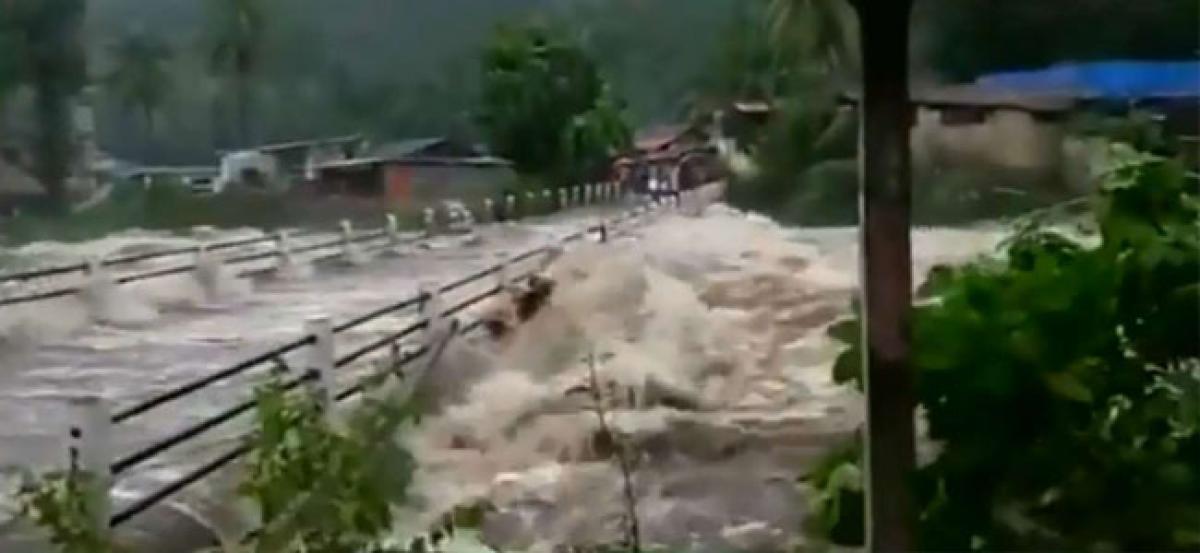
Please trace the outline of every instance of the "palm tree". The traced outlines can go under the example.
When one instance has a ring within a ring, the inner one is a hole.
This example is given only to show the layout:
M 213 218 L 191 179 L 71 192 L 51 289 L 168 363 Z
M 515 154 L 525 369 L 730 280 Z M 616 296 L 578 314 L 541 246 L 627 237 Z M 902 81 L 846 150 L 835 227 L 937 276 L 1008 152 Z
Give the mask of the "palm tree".
M 233 81 L 236 99 L 238 139 L 243 146 L 250 143 L 250 124 L 253 80 L 260 70 L 266 24 L 264 0 L 209 0 L 210 14 L 210 38 L 209 63 L 211 72 L 228 76 Z
M 0 134 L 6 129 L 6 103 L 10 94 L 22 84 L 26 76 L 23 33 L 20 27 L 18 5 L 15 0 L 0 0 Z
M 154 135 L 156 113 L 162 106 L 171 92 L 172 84 L 168 67 L 172 54 L 169 46 L 156 36 L 140 32 L 128 33 L 110 46 L 114 67 L 104 80 L 127 109 L 139 111 L 143 119 L 145 144 L 147 150 Z
M 769 34 L 781 63 L 791 67 L 795 71 L 818 71 L 824 77 L 831 74 L 842 81 L 854 79 L 859 70 L 859 34 L 854 9 L 846 0 L 770 0 L 767 25 Z
M 84 51 L 80 40 L 85 10 L 84 0 L 31 0 L 26 2 L 15 2 L 20 12 L 19 23 L 27 50 L 25 54 L 29 80 L 35 92 L 34 110 L 38 128 L 35 149 L 37 156 L 36 172 L 47 192 L 50 209 L 63 212 L 69 204 L 67 184 L 73 152 L 71 130 L 70 103 L 87 80 Z

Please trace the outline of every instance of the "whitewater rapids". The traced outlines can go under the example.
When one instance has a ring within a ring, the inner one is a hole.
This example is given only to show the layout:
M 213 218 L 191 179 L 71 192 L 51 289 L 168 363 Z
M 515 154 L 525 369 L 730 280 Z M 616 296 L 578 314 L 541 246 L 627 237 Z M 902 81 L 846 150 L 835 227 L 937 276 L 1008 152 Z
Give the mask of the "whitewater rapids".
M 611 456 L 615 447 L 601 437 L 594 399 L 579 388 L 589 382 L 589 354 L 604 359 L 594 365 L 610 411 L 608 423 L 634 459 L 633 484 L 642 543 L 698 551 L 787 551 L 803 542 L 806 490 L 795 481 L 827 449 L 849 438 L 863 418 L 863 403 L 855 391 L 831 382 L 830 367 L 841 347 L 825 336 L 826 326 L 845 315 L 857 285 L 856 229 L 786 229 L 763 217 L 717 204 L 694 216 L 668 213 L 607 245 L 586 245 L 568 252 L 546 271 L 557 285 L 547 304 L 528 321 L 518 324 L 504 300 L 489 306 L 485 316 L 509 321 L 515 330 L 495 343 L 457 343 L 423 389 L 438 411 L 405 437 L 418 459 L 417 505 L 401 517 L 414 533 L 457 505 L 484 501 L 494 506 L 481 531 L 483 542 L 502 550 L 552 551 L 556 544 L 591 545 L 619 542 L 629 507 L 623 495 L 624 477 Z M 959 263 L 993 250 L 1003 234 L 998 227 L 971 230 L 923 229 L 914 231 L 914 275 L 920 277 L 932 264 Z

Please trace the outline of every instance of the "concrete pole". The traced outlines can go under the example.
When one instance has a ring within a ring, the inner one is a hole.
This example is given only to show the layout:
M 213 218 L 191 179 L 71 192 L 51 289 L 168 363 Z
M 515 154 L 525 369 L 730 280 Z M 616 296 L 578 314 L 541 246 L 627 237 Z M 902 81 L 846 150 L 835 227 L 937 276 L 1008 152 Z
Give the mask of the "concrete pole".
M 517 219 L 517 214 L 516 197 L 511 194 L 505 196 L 505 215 L 507 220 L 513 220 Z
M 395 215 L 389 212 L 386 216 L 385 234 L 386 233 L 388 247 L 392 248 L 399 247 L 401 240 L 399 230 L 398 221 Z
M 433 237 L 436 233 L 436 213 L 434 209 L 429 207 L 423 208 L 423 220 L 426 237 Z
M 276 269 L 282 269 L 293 264 L 293 255 L 291 249 L 288 233 L 286 230 L 279 230 L 276 234 L 275 238 L 277 258 Z
M 911 298 L 910 192 L 910 161 L 909 134 L 913 119 L 908 90 L 908 31 L 912 0 L 858 1 L 855 6 L 859 16 L 864 86 L 860 107 L 860 264 L 863 307 L 864 380 L 867 398 L 867 423 L 865 439 L 867 518 L 867 549 L 874 552 L 900 552 L 916 550 L 913 528 L 915 521 L 909 483 L 915 462 L 914 425 L 915 398 L 910 336 Z
M 336 357 L 333 327 L 330 317 L 323 315 L 306 318 L 305 325 L 305 332 L 314 336 L 314 342 L 309 346 L 306 364 L 306 373 L 312 373 L 309 388 L 314 398 L 320 406 L 327 419 L 332 417 L 336 383 L 334 375 L 334 365 Z
M 438 330 L 442 327 L 444 306 L 439 284 L 434 281 L 425 281 L 420 284 L 419 291 L 425 298 L 420 305 L 420 315 L 428 321 L 424 334 L 427 344 L 431 344 L 435 337 Z
M 496 221 L 494 201 L 488 197 L 483 200 L 483 216 L 482 220 L 487 222 Z
M 347 219 L 342 219 L 340 223 L 341 243 L 342 255 L 348 259 L 351 253 L 351 248 L 353 236 L 353 232 L 352 223 Z
M 70 467 L 84 477 L 84 487 L 95 527 L 103 535 L 107 535 L 112 508 L 110 494 L 112 482 L 111 465 L 113 461 L 111 414 L 106 400 L 94 393 L 69 398 L 70 418 L 69 445 Z
M 568 190 L 564 188 L 560 188 L 558 191 L 559 201 L 559 206 L 560 210 L 566 210 L 570 205 L 569 195 Z

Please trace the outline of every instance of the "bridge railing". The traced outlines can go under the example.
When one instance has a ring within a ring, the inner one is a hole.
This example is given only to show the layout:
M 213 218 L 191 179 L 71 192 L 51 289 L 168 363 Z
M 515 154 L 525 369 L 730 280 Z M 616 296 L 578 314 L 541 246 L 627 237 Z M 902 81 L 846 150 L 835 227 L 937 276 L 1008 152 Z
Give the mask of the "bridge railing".
M 289 240 L 320 235 L 321 231 L 302 231 L 294 235 L 281 231 L 268 235 L 208 244 L 200 244 L 49 267 L 0 274 L 0 290 L 18 288 L 54 277 L 76 274 L 84 276 L 102 270 L 121 269 L 142 262 L 186 255 L 197 255 L 197 261 L 138 273 L 120 275 L 113 279 L 115 283 L 122 284 L 194 271 L 198 264 L 198 256 L 239 248 L 267 244 L 274 246 L 266 251 L 239 255 L 220 261 L 227 266 L 279 258 L 285 254 L 297 254 L 386 239 L 380 248 L 414 242 L 420 238 L 402 239 L 398 221 L 394 216 L 388 216 L 384 227 L 354 233 L 348 221 L 342 221 L 340 237 L 297 247 L 289 246 Z M 506 194 L 499 202 L 486 197 L 478 204 L 458 213 L 450 211 L 443 215 L 453 224 L 470 220 L 487 222 L 509 220 L 603 202 L 619 200 L 623 194 L 620 183 L 602 182 L 560 189 L 557 197 L 547 188 L 540 195 L 527 191 L 523 197 L 516 194 Z M 81 291 L 81 285 L 65 285 L 46 290 L 22 293 L 0 298 L 0 307 L 10 306 L 75 295 Z M 426 234 L 437 232 L 439 225 L 438 211 L 426 207 L 423 220 Z M 241 271 L 238 276 L 253 276 L 270 270 Z M 314 259 L 318 262 L 341 256 L 340 251 Z
M 138 497 L 114 511 L 110 492 L 118 481 L 129 476 L 133 470 L 255 409 L 255 399 L 246 399 L 135 450 L 123 453 L 113 452 L 113 432 L 139 418 L 158 412 L 163 406 L 196 393 L 216 383 L 259 367 L 271 366 L 285 373 L 284 387 L 287 392 L 304 386 L 330 406 L 365 392 L 376 375 L 369 374 L 346 388 L 338 389 L 337 373 L 361 360 L 379 358 L 388 359 L 387 372 L 396 373 L 431 352 L 432 327 L 449 320 L 450 336 L 463 336 L 479 328 L 482 321 L 475 320 L 459 325 L 459 313 L 503 291 L 507 285 L 537 272 L 541 267 L 520 269 L 522 263 L 535 261 L 593 235 L 598 242 L 605 242 L 644 215 L 659 208 L 659 204 L 650 204 L 583 228 L 440 286 L 424 286 L 417 294 L 335 324 L 325 316 L 307 319 L 304 334 L 228 367 L 180 385 L 132 405 L 112 411 L 105 400 L 95 395 L 71 398 L 72 418 L 67 448 L 70 470 L 92 475 L 87 481 L 100 506 L 96 523 L 105 532 L 118 527 L 215 472 L 246 456 L 253 448 L 253 433 L 240 434 L 238 444 L 183 472 L 147 494 Z M 335 338 L 384 316 L 409 309 L 416 309 L 417 318 L 404 326 L 339 355 Z M 495 283 L 448 306 L 442 306 L 444 296 L 491 277 Z M 283 359 L 286 354 L 302 351 L 307 354 L 302 370 L 295 370 Z M 425 338 L 413 349 L 407 338 L 424 331 Z M 680 205 L 677 199 L 664 202 L 667 207 Z M 378 357 L 386 351 L 390 358 Z

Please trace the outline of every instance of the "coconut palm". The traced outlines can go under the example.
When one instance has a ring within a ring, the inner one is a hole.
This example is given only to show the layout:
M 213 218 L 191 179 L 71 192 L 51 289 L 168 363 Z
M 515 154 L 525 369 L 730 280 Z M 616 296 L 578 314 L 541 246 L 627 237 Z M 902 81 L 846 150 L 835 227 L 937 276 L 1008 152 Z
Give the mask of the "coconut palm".
M 140 32 L 134 32 L 126 35 L 111 45 L 110 49 L 113 61 L 113 68 L 104 80 L 120 100 L 126 109 L 139 111 L 143 120 L 145 142 L 148 146 L 153 137 L 155 126 L 155 115 L 165 102 L 171 92 L 172 82 L 168 66 L 172 57 L 170 47 L 156 36 Z
M 227 76 L 233 82 L 237 115 L 238 140 L 245 146 L 250 142 L 250 123 L 253 98 L 252 82 L 260 71 L 264 44 L 264 34 L 267 24 L 263 0 L 209 0 L 209 38 L 211 42 L 208 53 L 210 70 L 215 74 Z
M 770 0 L 767 21 L 768 30 L 781 62 L 792 66 L 796 70 L 813 70 L 845 80 L 854 78 L 859 68 L 859 34 L 855 11 L 846 0 Z
M 70 102 L 87 80 L 85 55 L 80 38 L 85 14 L 84 0 L 40 0 L 10 1 L 7 8 L 15 4 L 19 10 L 18 23 L 24 38 L 24 61 L 28 80 L 35 92 L 34 110 L 38 131 L 34 149 L 37 157 L 36 173 L 46 189 L 50 208 L 59 211 L 65 210 L 68 204 L 67 183 L 73 151 L 71 136 Z

